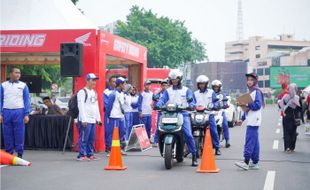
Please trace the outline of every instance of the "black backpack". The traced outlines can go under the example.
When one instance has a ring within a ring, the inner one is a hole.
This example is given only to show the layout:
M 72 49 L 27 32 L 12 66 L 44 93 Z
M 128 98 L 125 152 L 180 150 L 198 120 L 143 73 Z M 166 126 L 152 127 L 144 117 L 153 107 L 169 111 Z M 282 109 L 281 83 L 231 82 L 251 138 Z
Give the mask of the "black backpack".
M 77 96 L 78 93 L 81 89 L 71 97 L 68 103 L 69 113 L 70 116 L 75 119 L 76 118 L 78 117 L 79 113 L 78 105 Z M 85 88 L 83 88 L 83 89 L 85 93 L 85 101 L 83 102 L 87 102 L 86 101 L 88 97 L 88 96 L 87 92 Z

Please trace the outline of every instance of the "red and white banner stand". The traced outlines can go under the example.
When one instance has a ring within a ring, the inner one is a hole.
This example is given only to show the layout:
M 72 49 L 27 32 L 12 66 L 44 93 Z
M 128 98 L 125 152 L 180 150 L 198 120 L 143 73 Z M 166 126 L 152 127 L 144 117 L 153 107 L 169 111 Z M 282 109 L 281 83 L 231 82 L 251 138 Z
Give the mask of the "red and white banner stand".
M 151 144 L 146 131 L 144 124 L 140 124 L 138 125 L 134 125 L 132 129 L 130 134 L 128 143 L 125 149 L 125 151 L 128 151 L 133 149 L 138 150 L 145 151 L 151 148 L 152 148 Z

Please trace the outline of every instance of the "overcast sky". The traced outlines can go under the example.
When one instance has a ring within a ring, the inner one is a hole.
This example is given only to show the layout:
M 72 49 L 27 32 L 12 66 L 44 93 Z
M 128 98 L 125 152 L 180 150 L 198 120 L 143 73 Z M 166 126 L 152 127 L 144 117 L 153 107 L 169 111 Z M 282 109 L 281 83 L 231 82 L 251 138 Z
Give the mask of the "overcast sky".
M 209 57 L 210 61 L 224 61 L 224 55 L 225 41 L 236 40 L 237 10 L 237 0 L 79 0 L 77 6 L 82 9 L 87 17 L 100 27 L 117 20 L 125 20 L 127 15 L 129 14 L 129 10 L 133 5 L 137 5 L 146 9 L 151 9 L 160 16 L 167 16 L 172 19 L 184 20 L 187 28 L 192 32 L 194 37 L 206 44 L 207 54 Z M 276 38 L 278 34 L 285 33 L 294 34 L 296 39 L 303 40 L 310 40 L 310 0 L 242 0 L 243 16 L 244 39 L 250 36 L 261 35 L 270 38 Z

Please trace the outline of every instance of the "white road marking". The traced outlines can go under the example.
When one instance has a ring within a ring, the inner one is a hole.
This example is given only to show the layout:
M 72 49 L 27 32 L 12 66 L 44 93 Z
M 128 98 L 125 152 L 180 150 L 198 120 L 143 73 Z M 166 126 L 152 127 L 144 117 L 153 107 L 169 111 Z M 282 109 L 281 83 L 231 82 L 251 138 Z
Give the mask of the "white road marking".
M 279 121 L 278 126 L 281 126 L 281 122 L 280 123 Z
M 0 168 L 8 166 L 6 165 L 0 165 Z
M 279 134 L 280 133 L 280 129 L 276 129 L 276 133 Z
M 267 174 L 264 186 L 264 189 L 262 190 L 273 190 L 274 188 L 275 174 L 277 173 L 274 171 L 268 171 Z
M 278 140 L 274 140 L 273 145 L 273 149 L 278 149 L 279 143 L 279 141 Z

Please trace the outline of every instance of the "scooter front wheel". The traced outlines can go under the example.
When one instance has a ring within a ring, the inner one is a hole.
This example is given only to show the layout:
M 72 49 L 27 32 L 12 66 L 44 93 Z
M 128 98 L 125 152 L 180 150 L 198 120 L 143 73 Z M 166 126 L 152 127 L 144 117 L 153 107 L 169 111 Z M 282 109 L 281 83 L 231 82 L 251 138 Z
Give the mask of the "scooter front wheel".
M 173 147 L 172 149 L 172 144 L 165 144 L 165 158 L 164 156 L 165 162 L 165 168 L 167 169 L 171 169 L 172 167 L 173 156 L 172 153 Z

